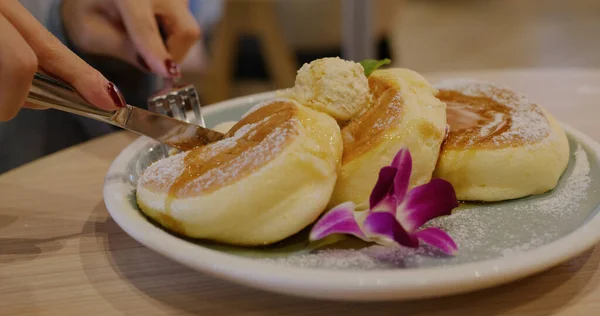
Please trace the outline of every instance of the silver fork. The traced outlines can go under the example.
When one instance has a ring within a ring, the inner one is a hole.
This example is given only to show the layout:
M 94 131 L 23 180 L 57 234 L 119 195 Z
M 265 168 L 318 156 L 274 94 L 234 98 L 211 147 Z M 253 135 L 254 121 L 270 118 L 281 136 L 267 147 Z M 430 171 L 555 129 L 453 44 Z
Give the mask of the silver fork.
M 149 110 L 154 112 L 193 124 L 205 127 L 205 122 L 201 111 L 201 107 L 196 88 L 191 84 L 179 86 L 175 83 L 168 83 L 165 87 L 154 94 L 147 100 L 147 105 Z
M 148 110 L 154 112 L 193 124 L 205 127 L 205 122 L 201 111 L 201 107 L 196 88 L 191 84 L 179 86 L 177 81 L 166 81 L 164 88 L 155 93 L 148 98 L 147 103 Z M 172 148 L 168 151 L 168 155 L 173 155 L 182 151 Z

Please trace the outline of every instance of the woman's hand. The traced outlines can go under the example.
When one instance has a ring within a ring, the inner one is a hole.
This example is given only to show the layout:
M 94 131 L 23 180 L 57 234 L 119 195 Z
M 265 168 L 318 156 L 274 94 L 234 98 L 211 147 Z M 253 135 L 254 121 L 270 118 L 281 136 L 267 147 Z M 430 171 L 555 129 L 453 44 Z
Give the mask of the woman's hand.
M 102 75 L 67 48 L 32 16 L 17 0 L 0 0 L 0 28 L 1 32 L 0 41 L 0 121 L 8 120 L 15 116 L 22 106 L 31 107 L 36 107 L 25 103 L 35 72 L 40 69 L 74 86 L 85 99 L 100 108 L 112 110 L 125 105 L 125 101 L 118 89 Z
M 195 19 L 189 11 L 187 0 L 64 0 L 62 9 L 63 19 L 66 31 L 70 39 L 77 48 L 87 53 L 117 57 L 139 67 L 141 69 L 154 72 L 164 77 L 180 77 L 180 70 L 178 65 L 184 58 L 190 48 L 200 38 L 200 29 Z M 159 30 L 159 24 L 163 29 L 166 37 L 164 43 Z

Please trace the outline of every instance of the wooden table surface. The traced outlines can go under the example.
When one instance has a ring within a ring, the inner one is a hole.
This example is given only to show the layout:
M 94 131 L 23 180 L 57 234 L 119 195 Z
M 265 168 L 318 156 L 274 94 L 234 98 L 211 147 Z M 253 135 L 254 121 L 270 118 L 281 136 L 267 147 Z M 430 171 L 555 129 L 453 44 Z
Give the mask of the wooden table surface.
M 600 247 L 592 249 L 582 255 L 545 272 L 514 283 L 469 294 L 423 301 L 374 303 L 345 303 L 310 300 L 263 292 L 216 279 L 191 270 L 150 251 L 125 234 L 108 215 L 102 196 L 103 178 L 114 157 L 136 137 L 127 133 L 117 133 L 57 153 L 0 176 L 0 315 L 112 315 L 119 314 L 152 315 L 178 314 L 228 315 L 520 315 L 598 315 L 600 308 Z M 457 75 L 479 78 L 507 84 L 528 94 L 560 119 L 600 141 L 600 70 L 555 70 L 487 72 Z M 433 80 L 447 75 L 428 75 Z

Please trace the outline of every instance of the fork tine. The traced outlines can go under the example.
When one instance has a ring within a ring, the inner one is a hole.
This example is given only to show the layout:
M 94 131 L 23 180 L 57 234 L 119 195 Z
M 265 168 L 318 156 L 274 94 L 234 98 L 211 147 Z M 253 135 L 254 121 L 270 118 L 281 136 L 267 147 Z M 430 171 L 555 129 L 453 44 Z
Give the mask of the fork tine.
M 164 112 L 161 107 L 158 103 L 158 100 L 155 98 L 149 98 L 147 101 L 147 106 L 149 111 L 150 111 L 165 115 L 164 114 Z
M 167 98 L 169 102 L 169 105 L 173 114 L 173 118 L 184 121 L 189 122 L 186 116 L 186 113 L 184 107 L 183 109 L 182 99 L 178 92 L 174 92 L 176 93 L 169 93 L 169 94 Z
M 160 93 L 148 99 L 148 106 L 149 110 L 181 120 L 204 127 L 205 127 L 205 122 L 201 112 L 201 108 L 197 92 L 193 85 L 190 84 L 182 87 L 166 89 Z
M 183 89 L 180 91 L 180 95 L 182 99 L 183 105 L 185 107 L 186 111 L 192 111 L 190 100 L 190 94 L 189 94 L 187 89 Z
M 205 122 L 201 112 L 201 107 L 197 93 L 196 89 L 192 86 L 189 86 L 186 90 L 188 98 L 187 99 L 190 108 L 193 112 L 195 119 L 195 123 L 201 126 L 205 127 Z
M 188 94 L 186 89 L 182 89 L 182 91 L 180 91 L 179 95 L 181 99 L 181 106 L 183 110 L 186 113 L 186 117 L 189 123 L 198 124 L 195 114 L 192 109 L 190 99 L 190 95 Z
M 195 94 L 195 90 L 191 84 L 182 88 L 179 92 L 179 94 L 182 100 L 182 106 L 185 110 L 188 117 L 189 122 L 199 125 L 204 126 L 202 122 L 200 122 L 198 113 L 198 109 L 195 107 L 199 107 L 197 104 L 199 103 L 197 99 L 197 95 Z
M 158 97 L 152 98 L 148 103 L 149 110 L 168 116 L 172 117 L 172 112 L 167 100 L 165 96 L 160 96 Z

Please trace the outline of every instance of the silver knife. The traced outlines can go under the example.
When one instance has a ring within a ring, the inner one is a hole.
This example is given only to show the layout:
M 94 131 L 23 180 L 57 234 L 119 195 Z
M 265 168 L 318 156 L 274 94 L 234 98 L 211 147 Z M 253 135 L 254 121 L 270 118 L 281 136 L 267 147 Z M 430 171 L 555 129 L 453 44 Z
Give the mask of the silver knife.
M 88 102 L 70 85 L 62 81 L 47 75 L 37 72 L 34 77 L 26 102 L 83 116 L 117 126 L 144 136 L 152 138 L 160 142 L 184 151 L 199 147 L 223 139 L 225 135 L 213 130 L 129 105 L 115 111 L 109 111 L 98 108 Z

